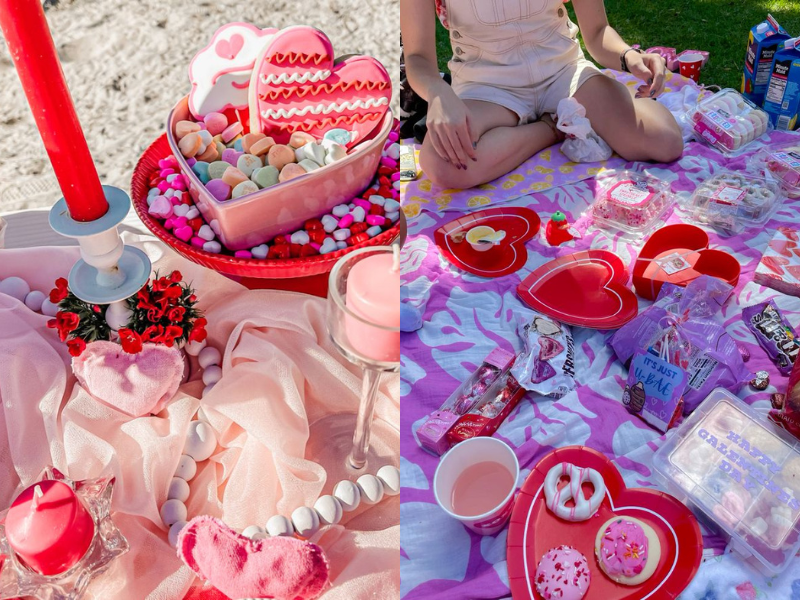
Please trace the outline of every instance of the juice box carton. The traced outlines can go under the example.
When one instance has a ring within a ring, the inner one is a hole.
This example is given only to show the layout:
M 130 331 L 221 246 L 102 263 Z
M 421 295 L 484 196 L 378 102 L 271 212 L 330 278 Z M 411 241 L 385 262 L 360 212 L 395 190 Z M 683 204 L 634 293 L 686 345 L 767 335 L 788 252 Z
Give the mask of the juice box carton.
M 772 64 L 771 73 L 764 104 L 764 108 L 768 114 L 771 122 L 777 130 L 793 130 L 797 128 L 798 114 L 800 107 L 800 50 L 797 45 L 800 38 L 794 38 L 784 41 L 784 48 L 776 52 Z
M 741 89 L 743 95 L 758 106 L 762 106 L 765 98 L 775 52 L 783 47 L 783 42 L 791 37 L 772 16 L 768 15 L 767 19 L 752 28 L 749 33 Z

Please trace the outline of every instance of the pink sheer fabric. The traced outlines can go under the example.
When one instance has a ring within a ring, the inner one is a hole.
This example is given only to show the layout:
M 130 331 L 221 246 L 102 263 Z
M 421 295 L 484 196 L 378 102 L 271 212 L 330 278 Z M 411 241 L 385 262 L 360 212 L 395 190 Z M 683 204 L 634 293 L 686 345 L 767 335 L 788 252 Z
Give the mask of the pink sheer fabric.
M 146 251 L 162 274 L 178 268 L 195 287 L 208 318 L 209 342 L 223 352 L 223 378 L 201 403 L 207 418 L 217 432 L 221 448 L 205 463 L 200 463 L 187 504 L 190 517 L 203 514 L 219 517 L 235 529 L 266 522 L 274 513 L 289 515 L 296 506 L 310 505 L 336 482 L 327 482 L 324 469 L 304 455 L 309 423 L 330 413 L 356 410 L 360 383 L 359 371 L 341 358 L 327 337 L 324 300 L 288 292 L 250 291 L 220 275 L 186 261 L 149 237 L 125 237 Z M 112 471 L 117 477 L 114 499 L 115 519 L 131 545 L 131 551 L 113 564 L 111 571 L 90 585 L 89 598 L 128 600 L 218 599 L 222 595 L 201 585 L 169 545 L 159 511 L 180 455 L 188 422 L 199 406 L 203 387 L 195 360 L 191 362 L 191 376 L 160 415 L 133 419 L 93 399 L 77 383 L 69 368 L 70 356 L 54 331 L 46 328 L 47 317 L 33 312 L 15 299 L 0 294 L 0 505 L 7 507 L 20 480 L 28 485 L 48 462 L 77 480 Z M 399 596 L 399 496 L 345 515 L 344 526 L 327 526 L 312 540 L 324 547 L 331 564 L 333 587 L 322 596 L 325 600 L 355 600 Z M 28 280 L 32 288 L 48 292 L 57 277 L 66 276 L 79 253 L 76 248 L 39 248 L 0 251 L 0 278 L 16 275 Z M 399 376 L 386 377 L 375 415 L 390 424 L 391 442 L 399 457 Z

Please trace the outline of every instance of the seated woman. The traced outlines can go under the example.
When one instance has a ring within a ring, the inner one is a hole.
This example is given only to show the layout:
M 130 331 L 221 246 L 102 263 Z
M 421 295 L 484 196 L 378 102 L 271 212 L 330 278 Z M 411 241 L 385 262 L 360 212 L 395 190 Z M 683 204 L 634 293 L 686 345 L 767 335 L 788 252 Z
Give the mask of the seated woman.
M 629 47 L 607 21 L 603 0 L 572 0 L 586 47 L 602 66 L 628 71 L 644 82 L 635 91 L 607 76 L 585 58 L 577 39 L 578 28 L 570 21 L 562 0 L 401 0 L 401 25 L 408 81 L 415 91 L 428 101 L 427 132 L 420 155 L 421 168 L 434 183 L 449 188 L 466 188 L 490 181 L 507 173 L 539 151 L 563 139 L 551 117 L 561 99 L 572 96 L 583 105 L 595 131 L 625 160 L 670 162 L 680 158 L 683 148 L 681 130 L 668 109 L 653 100 L 664 88 L 665 60 L 659 55 L 642 53 Z M 435 14 L 449 31 L 453 54 L 449 66 L 454 81 L 451 88 L 439 76 L 435 42 Z

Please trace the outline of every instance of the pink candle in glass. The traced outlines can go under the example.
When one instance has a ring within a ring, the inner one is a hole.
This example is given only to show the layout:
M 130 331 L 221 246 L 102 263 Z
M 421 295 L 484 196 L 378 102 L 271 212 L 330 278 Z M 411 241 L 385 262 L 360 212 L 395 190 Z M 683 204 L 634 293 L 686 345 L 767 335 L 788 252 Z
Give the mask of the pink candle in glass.
M 62 573 L 72 567 L 85 555 L 91 544 L 96 529 L 91 515 L 71 487 L 60 481 L 45 480 L 27 488 L 15 499 L 6 516 L 5 531 L 9 544 L 20 560 L 32 569 L 44 575 L 54 575 Z
M 369 255 L 355 264 L 347 276 L 346 305 L 349 310 L 371 324 L 365 323 L 348 315 L 345 322 L 348 340 L 356 352 L 370 359 L 388 362 L 398 362 L 400 353 L 400 276 L 397 256 L 387 253 Z M 396 329 L 391 331 L 380 327 Z

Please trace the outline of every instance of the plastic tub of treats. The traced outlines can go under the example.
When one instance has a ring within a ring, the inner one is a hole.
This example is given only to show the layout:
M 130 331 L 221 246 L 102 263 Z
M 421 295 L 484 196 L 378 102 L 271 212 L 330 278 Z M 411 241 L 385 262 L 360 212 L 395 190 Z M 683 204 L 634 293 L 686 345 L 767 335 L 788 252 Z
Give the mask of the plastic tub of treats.
M 604 172 L 597 177 L 596 184 L 595 200 L 590 213 L 595 224 L 601 227 L 622 233 L 624 237 L 639 239 L 651 233 L 655 227 L 674 208 L 675 198 L 667 183 L 642 173 L 625 170 Z
M 776 145 L 764 148 L 755 154 L 748 165 L 749 169 L 764 172 L 768 177 L 776 180 L 789 198 L 800 198 L 800 141 L 786 144 Z
M 715 94 L 700 101 L 687 115 L 693 126 L 693 130 L 697 138 L 727 155 L 737 152 L 772 128 L 766 112 L 751 102 L 734 89 L 726 88 Z
M 716 524 L 730 541 L 733 550 L 764 573 L 773 576 L 786 568 L 800 548 L 800 442 L 761 416 L 727 390 L 716 388 L 705 400 L 675 431 L 654 456 L 654 467 L 672 494 L 688 505 L 702 519 Z
M 724 171 L 712 176 L 701 183 L 692 196 L 687 208 L 697 222 L 708 225 L 724 233 L 737 234 L 750 227 L 759 226 L 766 222 L 783 199 L 783 193 L 778 182 L 755 174 Z

